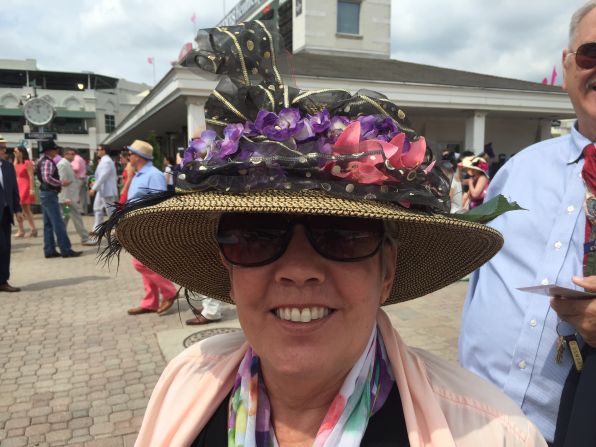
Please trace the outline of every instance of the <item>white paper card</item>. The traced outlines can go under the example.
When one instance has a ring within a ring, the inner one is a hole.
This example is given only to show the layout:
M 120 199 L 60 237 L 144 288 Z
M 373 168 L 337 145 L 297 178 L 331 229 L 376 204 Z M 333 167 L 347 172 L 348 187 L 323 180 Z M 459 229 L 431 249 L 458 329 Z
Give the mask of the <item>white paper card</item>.
M 556 296 L 567 299 L 580 300 L 596 298 L 596 293 L 581 291 L 564 287 L 554 284 L 548 284 L 546 285 L 538 285 L 534 286 L 517 288 L 517 290 L 532 293 L 549 296 Z

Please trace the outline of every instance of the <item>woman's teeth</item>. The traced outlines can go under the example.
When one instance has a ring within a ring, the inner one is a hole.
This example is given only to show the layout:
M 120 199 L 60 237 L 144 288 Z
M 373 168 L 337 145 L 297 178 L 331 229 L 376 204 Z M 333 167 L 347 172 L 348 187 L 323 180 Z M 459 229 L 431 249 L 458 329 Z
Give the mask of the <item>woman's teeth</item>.
M 320 307 L 313 307 L 300 309 L 296 308 L 277 308 L 275 311 L 276 316 L 280 319 L 295 322 L 309 323 L 308 322 L 326 317 L 330 312 L 330 308 Z

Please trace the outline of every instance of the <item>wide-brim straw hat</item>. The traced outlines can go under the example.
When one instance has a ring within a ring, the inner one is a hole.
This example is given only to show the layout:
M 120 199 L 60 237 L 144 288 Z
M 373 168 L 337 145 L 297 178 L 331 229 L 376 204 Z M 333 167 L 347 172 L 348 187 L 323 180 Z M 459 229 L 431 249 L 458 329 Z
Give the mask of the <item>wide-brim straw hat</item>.
M 229 276 L 220 259 L 216 236 L 219 214 L 227 212 L 255 212 L 347 216 L 386 220 L 396 222 L 399 245 L 396 263 L 397 269 L 391 293 L 385 305 L 420 297 L 439 289 L 463 277 L 483 264 L 499 250 L 503 242 L 501 235 L 495 230 L 484 225 L 442 215 L 409 211 L 399 206 L 375 201 L 353 200 L 329 196 L 318 192 L 263 191 L 249 194 L 229 194 L 217 192 L 196 192 L 177 195 L 158 204 L 131 211 L 118 223 L 116 234 L 118 241 L 136 258 L 153 271 L 192 291 L 231 303 Z
M 448 215 L 450 180 L 438 167 L 425 140 L 412 129 L 405 111 L 378 92 L 360 90 L 355 94 L 339 89 L 301 91 L 288 85 L 279 72 L 280 39 L 261 21 L 199 31 L 198 48 L 189 58 L 194 67 L 222 75 L 222 79 L 205 103 L 205 120 L 209 128 L 191 142 L 184 154 L 175 192 L 163 192 L 132 200 L 115 211 L 99 233 L 108 239 L 107 257 L 115 254 L 122 246 L 147 267 L 191 291 L 231 303 L 229 274 L 222 264 L 216 238 L 219 216 L 223 213 L 273 213 L 359 217 L 395 222 L 398 244 L 396 277 L 387 304 L 408 300 L 427 294 L 463 277 L 484 263 L 499 250 L 503 242 L 499 232 L 483 225 Z

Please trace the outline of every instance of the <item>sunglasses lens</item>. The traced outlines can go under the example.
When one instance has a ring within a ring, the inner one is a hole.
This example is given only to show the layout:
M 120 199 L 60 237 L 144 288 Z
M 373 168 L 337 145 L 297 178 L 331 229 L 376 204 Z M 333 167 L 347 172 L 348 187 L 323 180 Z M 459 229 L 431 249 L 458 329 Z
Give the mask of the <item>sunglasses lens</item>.
M 382 221 L 377 220 L 326 216 L 309 216 L 292 219 L 284 215 L 276 214 L 260 214 L 231 213 L 221 216 L 218 228 L 217 241 L 224 257 L 233 264 L 247 267 L 265 265 L 278 259 L 285 251 L 292 236 L 293 221 L 304 225 L 307 237 L 315 250 L 322 256 L 328 259 L 345 262 L 360 260 L 371 256 L 377 252 L 383 240 L 384 234 Z
M 373 255 L 379 248 L 383 239 L 383 225 L 381 221 L 368 219 L 334 217 L 324 216 L 317 216 L 308 218 L 307 234 L 315 250 L 324 257 L 333 260 L 346 262 L 360 260 Z
M 579 67 L 585 69 L 593 69 L 596 65 L 596 43 L 592 42 L 581 45 L 576 52 L 576 62 Z
M 217 240 L 221 252 L 226 259 L 233 264 L 247 267 L 263 265 L 274 261 L 284 252 L 290 237 L 290 228 L 289 221 L 283 215 L 269 214 L 228 213 L 221 216 L 218 228 Z

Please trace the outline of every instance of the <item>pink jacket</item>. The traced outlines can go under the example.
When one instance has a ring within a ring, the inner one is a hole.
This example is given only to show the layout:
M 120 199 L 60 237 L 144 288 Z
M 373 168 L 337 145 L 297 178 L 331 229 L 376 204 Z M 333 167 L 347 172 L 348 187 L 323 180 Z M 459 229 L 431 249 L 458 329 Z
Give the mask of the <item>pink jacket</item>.
M 407 347 L 393 328 L 387 315 L 380 309 L 377 320 L 395 376 L 403 408 L 411 447 L 489 447 L 546 446 L 546 442 L 536 428 L 522 413 L 515 403 L 494 386 L 466 370 L 424 351 Z M 187 349 L 169 363 L 153 391 L 135 447 L 190 446 L 231 389 L 239 364 L 247 349 L 247 343 L 242 332 L 209 338 Z

